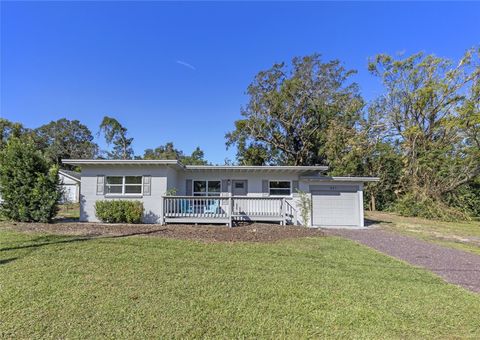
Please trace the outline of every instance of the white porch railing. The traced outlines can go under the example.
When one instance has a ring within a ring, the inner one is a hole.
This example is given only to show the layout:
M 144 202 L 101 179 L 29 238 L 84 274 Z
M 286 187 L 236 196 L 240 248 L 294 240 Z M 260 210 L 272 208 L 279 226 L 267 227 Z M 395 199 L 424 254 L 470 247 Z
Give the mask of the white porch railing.
M 225 223 L 231 226 L 233 221 L 277 221 L 284 224 L 297 222 L 297 215 L 295 209 L 286 198 L 277 197 L 238 197 L 220 196 L 212 197 L 190 196 L 162 196 L 163 212 L 163 217 L 162 222 L 167 223 L 175 222 L 180 223 Z

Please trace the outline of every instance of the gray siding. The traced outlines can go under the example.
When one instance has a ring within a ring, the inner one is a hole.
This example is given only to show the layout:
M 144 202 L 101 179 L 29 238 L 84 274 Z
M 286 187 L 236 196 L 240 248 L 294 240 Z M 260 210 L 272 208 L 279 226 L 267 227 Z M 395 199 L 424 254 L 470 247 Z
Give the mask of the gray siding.
M 81 220 L 94 222 L 98 221 L 95 215 L 94 205 L 97 200 L 110 199 L 125 199 L 140 200 L 144 203 L 145 213 L 144 223 L 161 223 L 162 207 L 161 201 L 167 190 L 175 189 L 177 195 L 188 195 L 192 193 L 187 191 L 187 180 L 190 184 L 194 180 L 222 180 L 222 195 L 229 195 L 231 184 L 226 191 L 225 186 L 228 180 L 247 180 L 248 197 L 260 197 L 268 195 L 266 184 L 270 180 L 287 180 L 292 182 L 293 194 L 287 199 L 297 210 L 300 224 L 311 225 L 311 217 L 306 221 L 301 221 L 301 215 L 299 209 L 299 194 L 295 192 L 296 187 L 309 195 L 311 184 L 312 190 L 325 188 L 332 185 L 345 185 L 351 193 L 350 198 L 358 201 L 357 208 L 351 213 L 358 217 L 359 224 L 363 226 L 363 186 L 361 182 L 356 183 L 326 182 L 316 182 L 299 180 L 298 174 L 285 172 L 266 172 L 228 171 L 221 170 L 217 171 L 187 171 L 177 170 L 166 165 L 142 166 L 109 165 L 105 166 L 89 165 L 82 168 L 81 200 Z M 97 175 L 130 176 L 150 176 L 150 195 L 124 196 L 119 195 L 111 196 L 103 194 L 97 195 Z
M 95 211 L 94 207 L 97 200 L 111 199 L 134 200 L 142 200 L 145 210 L 144 223 L 156 223 L 160 222 L 161 210 L 161 198 L 169 188 L 174 187 L 168 185 L 168 178 L 172 184 L 176 181 L 176 171 L 168 167 L 152 166 L 143 167 L 121 166 L 117 165 L 115 166 L 83 166 L 82 173 L 81 193 L 80 197 L 81 201 L 80 221 L 99 222 L 95 215 Z M 141 176 L 146 175 L 151 176 L 151 189 L 150 195 L 120 196 L 122 195 L 97 195 L 96 191 L 97 183 L 97 175 L 114 176 Z

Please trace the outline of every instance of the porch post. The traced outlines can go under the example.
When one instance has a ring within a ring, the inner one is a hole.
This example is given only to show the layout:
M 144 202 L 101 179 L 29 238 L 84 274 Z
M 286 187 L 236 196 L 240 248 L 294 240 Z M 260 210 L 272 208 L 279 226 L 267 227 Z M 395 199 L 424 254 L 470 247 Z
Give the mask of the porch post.
M 286 226 L 286 199 L 284 198 L 282 198 L 281 215 L 282 213 L 282 225 Z
M 294 215 L 294 223 L 296 227 L 298 224 L 298 214 L 296 209 L 293 211 Z
M 160 203 L 160 212 L 161 210 L 160 219 L 160 225 L 164 225 L 165 223 L 165 213 L 164 198 L 165 197 L 161 196 Z
M 229 221 L 228 225 L 231 229 L 232 225 L 232 198 L 233 197 L 229 196 L 228 201 L 228 221 Z

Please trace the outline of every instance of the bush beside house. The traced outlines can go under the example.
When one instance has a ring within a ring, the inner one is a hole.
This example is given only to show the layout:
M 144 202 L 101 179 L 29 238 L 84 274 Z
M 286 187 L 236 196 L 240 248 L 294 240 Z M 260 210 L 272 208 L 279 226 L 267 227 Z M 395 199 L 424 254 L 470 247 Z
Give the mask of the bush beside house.
M 143 215 L 144 208 L 143 207 L 143 203 L 139 201 L 123 200 L 103 200 L 95 202 L 95 213 L 97 218 L 101 221 L 107 223 L 141 223 Z
M 6 146 L 0 153 L 0 195 L 2 198 L 0 205 L 0 215 L 12 220 L 24 222 L 47 222 L 51 221 L 58 211 L 58 204 L 61 194 L 58 183 L 58 166 L 51 167 L 38 150 L 34 146 L 31 142 L 13 138 L 8 141 Z

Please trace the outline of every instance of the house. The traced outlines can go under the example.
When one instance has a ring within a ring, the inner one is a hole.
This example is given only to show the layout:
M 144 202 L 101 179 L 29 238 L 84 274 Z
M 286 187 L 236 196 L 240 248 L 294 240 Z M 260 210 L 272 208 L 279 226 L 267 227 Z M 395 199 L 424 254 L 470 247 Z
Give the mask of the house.
M 59 181 L 61 188 L 62 192 L 62 196 L 60 202 L 61 203 L 79 203 L 80 187 L 81 180 L 80 173 L 74 171 L 64 170 L 59 170 Z
M 365 182 L 375 181 L 379 178 L 365 177 L 329 177 L 323 175 L 328 168 L 324 166 L 214 166 L 184 165 L 176 160 L 110 160 L 66 159 L 62 163 L 81 167 L 80 221 L 96 222 L 95 209 L 95 202 L 99 200 L 112 199 L 142 200 L 145 210 L 144 223 L 224 223 L 230 225 L 237 221 L 270 221 L 285 224 L 303 224 L 311 226 L 363 226 L 363 186 Z M 306 221 L 302 221 L 302 216 L 306 216 Z

